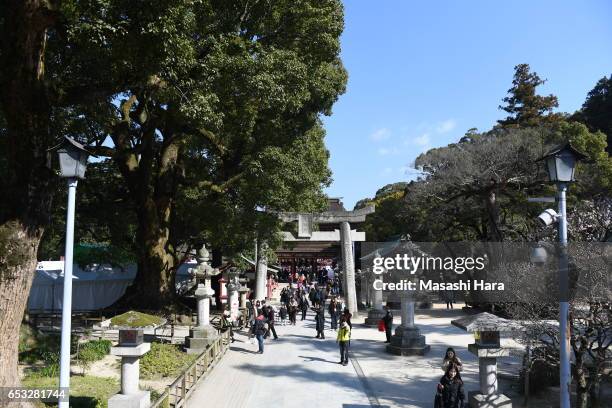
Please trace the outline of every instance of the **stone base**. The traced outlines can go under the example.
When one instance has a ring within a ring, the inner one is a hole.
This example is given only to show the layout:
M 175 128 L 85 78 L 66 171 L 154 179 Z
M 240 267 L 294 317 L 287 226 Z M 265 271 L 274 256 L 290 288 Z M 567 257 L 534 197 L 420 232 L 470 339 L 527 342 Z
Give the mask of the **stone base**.
M 217 331 L 213 326 L 207 325 L 208 326 L 197 327 L 190 329 L 188 337 L 185 337 L 185 349 L 188 354 L 198 354 L 204 351 L 207 346 L 211 344 L 218 339 L 219 335 Z
M 384 310 L 380 309 L 371 309 L 368 311 L 368 315 L 364 322 L 364 325 L 371 327 L 377 327 L 380 320 L 384 317 L 386 313 Z
M 433 303 L 428 301 L 426 302 L 419 302 L 416 307 L 418 309 L 432 309 L 433 307 Z
M 402 326 L 396 328 L 395 333 L 391 338 L 391 343 L 386 347 L 386 351 L 391 354 L 404 356 L 417 355 L 425 355 L 430 350 L 430 346 L 426 344 L 426 339 L 424 335 L 421 335 L 419 329 L 416 327 L 407 328 Z
M 138 393 L 130 395 L 117 394 L 108 399 L 108 408 L 148 408 L 151 406 L 150 397 L 150 391 L 139 391 Z
M 503 394 L 495 394 L 490 396 L 486 396 L 476 391 L 472 391 L 468 393 L 469 400 L 469 404 L 470 408 L 512 408 L 512 400 Z

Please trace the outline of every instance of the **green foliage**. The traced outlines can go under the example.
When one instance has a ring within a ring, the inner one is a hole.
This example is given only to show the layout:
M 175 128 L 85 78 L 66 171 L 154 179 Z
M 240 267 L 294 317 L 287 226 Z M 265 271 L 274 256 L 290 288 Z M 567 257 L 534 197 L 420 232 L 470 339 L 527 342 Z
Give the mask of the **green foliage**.
M 196 359 L 197 355 L 188 354 L 182 351 L 179 346 L 170 344 L 158 343 L 152 343 L 150 352 L 146 353 L 140 360 L 140 372 L 141 378 L 149 379 L 153 378 L 177 376 L 179 373 Z
M 525 202 L 527 195 L 544 192 L 544 170 L 535 160 L 543 155 L 547 148 L 547 141 L 554 137 L 550 130 L 543 128 L 516 129 L 499 129 L 486 133 L 473 135 L 449 146 L 430 150 L 416 159 L 416 167 L 424 173 L 419 182 L 413 184 L 407 193 L 406 207 L 411 217 L 416 218 L 411 235 L 413 239 L 429 238 L 436 241 L 449 240 L 522 240 L 533 230 L 535 213 L 538 208 Z
M 59 375 L 59 369 L 60 353 L 56 351 L 57 352 L 47 351 L 43 351 L 40 355 L 42 360 L 44 364 L 37 372 L 39 376 L 46 377 L 54 377 Z
M 110 351 L 112 344 L 110 340 L 95 340 L 87 342 L 78 346 L 78 350 L 74 358 L 83 371 L 83 374 L 89 368 L 93 362 L 103 359 Z
M 503 100 L 507 105 L 499 107 L 510 114 L 491 131 L 480 134 L 472 127 L 458 143 L 426 151 L 416 159 L 415 166 L 423 173 L 420 178 L 406 186 L 401 196 L 381 194 L 379 199 L 359 201 L 360 206 L 377 201 L 377 213 L 368 217 L 365 228 L 370 239 L 382 240 L 405 234 L 415 241 L 508 240 L 531 240 L 543 238 L 533 221 L 542 207 L 527 201 L 527 196 L 554 195 L 554 189 L 547 181 L 542 164 L 535 161 L 553 146 L 568 142 L 588 156 L 588 160 L 577 165 L 578 182 L 572 186 L 568 198 L 571 208 L 584 204 L 579 211 L 569 213 L 575 222 L 571 233 L 577 236 L 603 239 L 609 235 L 609 214 L 607 201 L 612 187 L 612 160 L 606 152 L 606 135 L 596 129 L 605 130 L 612 111 L 605 108 L 609 102 L 610 80 L 602 79 L 590 93 L 581 111 L 576 113 L 571 119 L 586 122 L 593 130 L 583 124 L 566 120 L 564 115 L 551 113 L 558 104 L 555 95 L 541 96 L 536 93 L 537 87 L 545 82 L 525 64 L 515 66 L 513 86 Z M 589 113 L 591 122 L 586 121 Z
M 262 208 L 280 210 L 321 208 L 324 204 L 323 188 L 331 182 L 320 115 L 330 115 L 332 105 L 345 89 L 347 75 L 340 60 L 340 35 L 343 29 L 343 10 L 340 0 L 308 1 L 249 2 L 239 7 L 233 2 L 202 1 L 194 2 L 172 1 L 151 3 L 144 7 L 137 2 L 113 0 L 100 2 L 61 2 L 63 33 L 49 33 L 47 71 L 53 79 L 63 104 L 54 115 L 53 128 L 58 135 L 70 134 L 97 145 L 97 152 L 110 159 L 94 165 L 86 188 L 79 191 L 81 211 L 86 211 L 82 243 L 103 244 L 109 251 L 89 251 L 79 261 L 101 260 L 119 252 L 121 258 L 136 257 L 142 270 L 135 291 L 145 279 L 155 288 L 158 281 L 167 281 L 180 255 L 175 248 L 188 246 L 194 238 L 203 238 L 230 256 L 245 248 L 258 235 L 273 244 L 279 229 L 278 221 L 257 211 Z M 61 226 L 47 235 L 40 253 L 48 255 L 61 253 Z
M 42 361 L 51 364 L 55 361 L 55 355 L 59 356 L 60 348 L 60 343 L 61 337 L 57 334 L 46 334 L 29 327 L 25 328 L 23 324 L 20 331 L 19 350 L 19 361 L 23 363 L 33 364 Z M 71 342 L 70 346 L 72 355 L 77 352 L 78 336 L 74 334 L 71 337 Z
M 119 381 L 113 378 L 100 377 L 85 375 L 87 376 L 72 376 L 70 382 L 70 404 L 71 408 L 107 408 L 107 402 L 110 397 L 120 391 Z M 59 380 L 58 374 L 54 377 L 42 377 L 34 375 L 35 376 L 28 376 L 22 380 L 23 386 L 37 388 L 53 388 L 57 387 Z M 47 404 L 49 407 L 53 404 Z
M 126 189 L 121 183 L 121 177 L 111 160 L 105 160 L 101 162 L 89 163 L 87 170 L 87 182 L 79 184 L 79 192 L 76 204 L 78 211 L 79 222 L 75 224 L 75 235 L 79 240 L 79 244 L 75 245 L 74 262 L 81 266 L 85 266 L 93 263 L 106 264 L 122 267 L 136 261 L 135 231 L 136 227 L 136 215 L 130 205 Z M 39 259 L 57 259 L 64 254 L 64 242 L 66 209 L 65 205 L 66 189 L 64 185 L 57 192 L 56 204 L 52 212 L 52 222 L 46 230 L 40 245 L 38 255 Z
M 161 325 L 165 321 L 162 317 L 146 314 L 141 312 L 133 311 L 129 311 L 120 315 L 114 316 L 111 320 L 111 325 L 114 327 L 126 327 L 137 328 L 152 327 Z
M 607 139 L 605 134 L 601 132 L 591 132 L 585 125 L 575 122 L 562 122 L 559 126 L 557 132 L 560 138 L 565 141 L 570 141 L 575 148 L 588 156 L 587 162 L 579 163 L 577 170 L 580 183 L 576 184 L 580 191 L 590 195 L 596 195 L 601 194 L 609 196 L 612 189 L 612 159 L 606 151 L 607 145 Z
M 381 242 L 396 238 L 401 235 L 406 231 L 408 221 L 403 210 L 405 205 L 404 200 L 408 183 L 394 183 L 385 186 L 378 190 L 374 198 L 361 200 L 355 205 L 356 209 L 364 207 L 371 204 L 375 205 L 375 213 L 367 216 L 364 228 L 368 240 Z
M 545 96 L 537 95 L 536 88 L 547 81 L 540 78 L 536 72 L 530 72 L 529 64 L 520 64 L 515 67 L 514 79 L 512 83 L 513 85 L 508 91 L 508 96 L 502 99 L 507 105 L 498 107 L 506 112 L 510 115 L 503 120 L 498 121 L 499 125 L 503 127 L 518 127 L 539 126 L 553 123 L 560 119 L 560 115 L 552 113 L 553 109 L 558 107 L 558 101 L 556 96 L 552 95 Z
M 607 135 L 608 153 L 612 147 L 612 75 L 609 78 L 604 76 L 599 80 L 593 89 L 589 92 L 581 110 L 577 112 L 576 119 L 586 124 L 592 132 L 601 131 Z

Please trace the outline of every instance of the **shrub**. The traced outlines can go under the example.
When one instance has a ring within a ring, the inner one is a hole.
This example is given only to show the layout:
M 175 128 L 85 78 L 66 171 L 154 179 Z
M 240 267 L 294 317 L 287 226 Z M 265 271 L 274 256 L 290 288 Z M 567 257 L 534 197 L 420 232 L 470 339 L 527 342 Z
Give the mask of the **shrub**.
M 110 351 L 112 343 L 108 340 L 95 340 L 79 345 L 75 358 L 78 364 L 81 368 L 84 375 L 85 370 L 89 369 L 93 362 L 103 359 Z
M 142 378 L 149 378 L 175 376 L 180 373 L 181 369 L 186 368 L 190 363 L 194 361 L 197 355 L 192 355 L 182 352 L 178 346 L 170 344 L 156 343 L 152 343 L 150 352 L 146 353 L 140 360 L 140 373 Z
M 49 351 L 43 351 L 40 358 L 44 361 L 44 365 L 38 372 L 39 375 L 45 377 L 54 377 L 59 375 L 59 366 L 60 356 L 59 352 Z
M 112 344 L 112 342 L 108 340 L 94 340 L 83 344 L 79 346 L 79 351 L 77 355 L 81 352 L 85 350 L 95 355 L 97 361 L 105 357 L 110 351 Z

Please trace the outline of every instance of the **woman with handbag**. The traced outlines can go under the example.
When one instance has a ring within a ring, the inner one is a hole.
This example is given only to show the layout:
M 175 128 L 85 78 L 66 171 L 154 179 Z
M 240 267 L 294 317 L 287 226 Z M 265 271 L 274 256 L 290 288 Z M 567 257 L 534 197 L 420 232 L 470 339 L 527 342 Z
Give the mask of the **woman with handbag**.
M 460 376 L 459 371 L 455 365 L 450 364 L 445 374 L 441 379 L 437 387 L 437 392 L 434 404 L 435 408 L 464 408 L 465 393 L 463 387 L 463 382 Z

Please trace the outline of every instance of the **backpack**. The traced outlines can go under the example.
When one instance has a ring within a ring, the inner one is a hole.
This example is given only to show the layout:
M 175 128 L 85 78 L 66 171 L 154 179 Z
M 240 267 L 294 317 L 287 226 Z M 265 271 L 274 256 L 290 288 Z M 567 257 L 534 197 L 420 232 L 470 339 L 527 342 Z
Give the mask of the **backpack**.
M 254 334 L 257 335 L 263 335 L 267 332 L 266 324 L 264 320 L 256 319 L 254 323 L 253 330 Z

